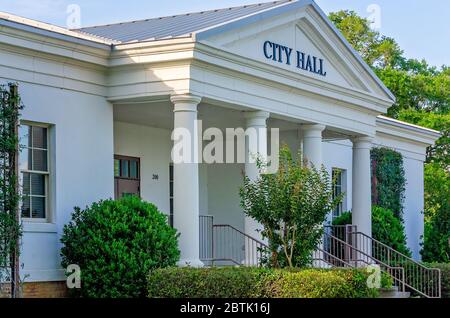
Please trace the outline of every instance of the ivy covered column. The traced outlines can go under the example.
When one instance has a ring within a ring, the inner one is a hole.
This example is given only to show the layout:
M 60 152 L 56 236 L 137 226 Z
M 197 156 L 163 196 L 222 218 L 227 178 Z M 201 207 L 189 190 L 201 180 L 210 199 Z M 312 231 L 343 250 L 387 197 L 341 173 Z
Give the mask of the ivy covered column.
M 353 145 L 353 165 L 352 174 L 353 178 L 352 193 L 352 224 L 357 226 L 357 231 L 372 237 L 372 231 L 371 210 L 372 206 L 371 199 L 371 177 L 370 154 L 373 138 L 365 136 L 363 137 L 357 137 L 352 139 Z

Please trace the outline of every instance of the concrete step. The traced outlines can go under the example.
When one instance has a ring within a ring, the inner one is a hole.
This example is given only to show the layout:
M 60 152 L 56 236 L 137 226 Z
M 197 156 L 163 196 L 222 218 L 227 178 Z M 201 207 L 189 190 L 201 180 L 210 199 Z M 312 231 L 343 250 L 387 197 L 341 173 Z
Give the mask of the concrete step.
M 398 287 L 392 287 L 394 288 L 386 289 L 380 289 L 380 294 L 379 298 L 410 298 L 410 292 L 402 292 L 398 290 Z

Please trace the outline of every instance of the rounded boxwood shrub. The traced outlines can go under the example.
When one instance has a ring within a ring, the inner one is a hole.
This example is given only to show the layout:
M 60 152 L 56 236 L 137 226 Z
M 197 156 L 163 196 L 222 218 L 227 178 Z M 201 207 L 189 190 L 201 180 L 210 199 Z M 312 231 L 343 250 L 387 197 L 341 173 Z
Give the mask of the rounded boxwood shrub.
M 146 295 L 147 279 L 150 270 L 175 265 L 179 258 L 180 253 L 178 249 L 178 233 L 167 224 L 167 217 L 158 211 L 155 205 L 145 202 L 135 196 L 131 196 L 116 200 L 106 200 L 95 203 L 83 210 L 76 208 L 70 223 L 65 225 L 61 241 L 64 245 L 61 251 L 62 259 L 62 265 L 65 269 L 69 264 L 77 264 L 81 270 L 81 289 L 76 292 L 78 296 L 98 298 L 133 297 L 142 297 Z

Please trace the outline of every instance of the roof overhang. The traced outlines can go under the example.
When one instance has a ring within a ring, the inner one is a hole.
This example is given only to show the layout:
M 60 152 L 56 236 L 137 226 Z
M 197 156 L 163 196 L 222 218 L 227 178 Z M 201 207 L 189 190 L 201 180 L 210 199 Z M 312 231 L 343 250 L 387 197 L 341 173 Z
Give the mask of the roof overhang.
M 408 142 L 421 144 L 426 147 L 434 145 L 435 143 L 442 135 L 440 132 L 434 130 L 411 124 L 383 116 L 378 116 L 376 122 L 376 132 L 382 134 L 391 136 L 395 138 L 401 139 Z

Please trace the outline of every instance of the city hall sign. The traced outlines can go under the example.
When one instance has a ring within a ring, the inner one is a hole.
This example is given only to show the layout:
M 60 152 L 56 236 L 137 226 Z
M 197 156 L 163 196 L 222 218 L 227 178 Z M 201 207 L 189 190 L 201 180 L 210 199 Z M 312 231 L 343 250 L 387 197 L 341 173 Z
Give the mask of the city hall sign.
M 264 41 L 263 48 L 264 56 L 268 59 L 281 63 L 288 65 L 295 65 L 299 69 L 323 76 L 328 75 L 324 68 L 324 60 L 315 56 L 310 55 L 305 53 L 298 50 L 294 51 L 292 48 L 269 41 Z

